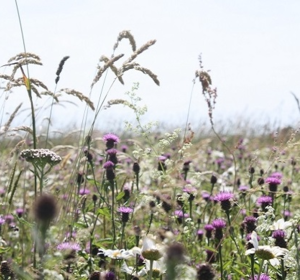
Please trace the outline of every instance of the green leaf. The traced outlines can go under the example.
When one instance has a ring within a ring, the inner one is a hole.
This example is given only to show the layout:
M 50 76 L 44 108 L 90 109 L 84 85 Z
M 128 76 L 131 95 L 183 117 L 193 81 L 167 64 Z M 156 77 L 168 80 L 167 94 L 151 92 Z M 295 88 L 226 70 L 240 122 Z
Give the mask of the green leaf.
M 0 247 L 0 254 L 7 253 L 8 253 L 8 252 L 10 249 L 10 247 Z
M 81 222 L 77 222 L 76 224 L 75 222 L 75 226 L 79 228 L 87 228 L 88 227 L 85 223 Z
M 118 201 L 122 199 L 125 195 L 125 193 L 126 192 L 122 191 L 117 195 L 116 200 Z
M 16 217 L 19 223 L 20 222 L 22 224 L 26 225 L 32 228 L 34 225 L 34 223 L 31 223 L 26 220 L 22 217 L 19 218 L 17 215 Z
M 100 215 L 102 215 L 106 217 L 110 218 L 110 214 L 111 216 L 110 211 L 106 206 L 105 208 L 101 208 L 97 210 L 97 214 Z

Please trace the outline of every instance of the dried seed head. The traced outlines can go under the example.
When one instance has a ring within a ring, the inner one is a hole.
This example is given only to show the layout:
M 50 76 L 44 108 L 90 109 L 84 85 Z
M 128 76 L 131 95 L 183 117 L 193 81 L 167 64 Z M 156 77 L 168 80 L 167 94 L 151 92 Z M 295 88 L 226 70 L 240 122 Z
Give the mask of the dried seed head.
M 59 77 L 61 73 L 63 69 L 63 67 L 67 59 L 69 59 L 69 56 L 66 56 L 60 61 L 59 66 L 56 72 L 56 74 L 58 77 L 57 77 L 59 81 Z
M 13 274 L 13 271 L 12 271 L 10 266 L 7 261 L 2 261 L 1 264 L 0 269 L 1 275 L 3 275 L 5 280 L 6 278 L 7 280 L 7 277 L 11 276 L 12 278 Z
M 92 272 L 89 277 L 90 280 L 100 280 L 100 275 L 101 275 L 99 271 L 94 271 L 96 272 Z
M 57 213 L 57 205 L 55 199 L 52 195 L 44 194 L 37 198 L 37 199 L 34 205 L 34 216 L 37 221 L 44 223 L 48 223 L 55 218 L 55 217 Z
M 210 264 L 200 264 L 197 270 L 197 280 L 213 280 L 215 278 L 215 274 L 213 270 L 213 269 Z

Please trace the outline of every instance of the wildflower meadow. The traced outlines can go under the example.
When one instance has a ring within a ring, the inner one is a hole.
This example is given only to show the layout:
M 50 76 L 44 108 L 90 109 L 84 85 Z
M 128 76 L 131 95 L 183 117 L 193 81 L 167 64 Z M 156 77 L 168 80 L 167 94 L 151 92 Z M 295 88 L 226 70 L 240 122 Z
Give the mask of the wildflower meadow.
M 259 130 L 249 127 L 238 130 L 219 129 L 214 122 L 214 111 L 217 107 L 218 93 L 212 82 L 213 72 L 206 71 L 200 55 L 198 68 L 191 76 L 194 85 L 193 90 L 203 97 L 203 102 L 207 105 L 208 129 L 201 130 L 198 124 L 190 123 L 188 114 L 185 126 L 176 128 L 160 128 L 156 121 L 145 122 L 143 118 L 148 111 L 139 94 L 139 83 L 135 83 L 118 99 L 109 99 L 116 83 L 124 84 L 127 72 L 141 72 L 159 87 L 159 77 L 152 71 L 139 63 L 139 57 L 150 53 L 156 41 L 150 40 L 138 46 L 131 31 L 125 30 L 117 34 L 112 55 L 102 55 L 98 63 L 96 75 L 91 78 L 90 93 L 84 93 L 71 88 L 60 89 L 59 83 L 69 58 L 63 57 L 53 75 L 53 92 L 40 80 L 29 75 L 31 68 L 43 67 L 39 56 L 24 50 L 8 60 L 0 69 L 1 94 L 5 95 L 21 89 L 28 97 L 28 103 L 17 105 L 9 117 L 1 114 L 0 143 L 1 147 L 0 224 L 0 279 L 50 279 L 131 280 L 144 279 L 235 280 L 300 279 L 300 244 L 299 149 L 298 127 L 265 127 Z M 64 95 L 72 95 L 85 109 L 81 127 L 53 136 L 52 110 Z M 119 129 L 114 128 L 104 131 L 97 121 L 102 110 L 110 110 L 112 107 L 127 108 L 135 115 L 134 121 L 124 120 Z M 41 121 L 39 112 L 44 108 L 35 106 L 37 99 L 50 101 L 50 109 L 46 129 L 39 131 L 38 126 Z M 23 125 L 14 125 L 24 106 L 29 113 L 30 121 Z M 93 96 L 94 86 L 111 82 L 108 92 L 102 90 Z M 120 43 L 130 45 L 131 53 L 118 53 Z M 110 70 L 114 75 L 114 80 L 108 82 L 106 74 Z M 11 74 L 1 74 L 4 66 Z M 87 121 L 92 113 L 92 122 Z

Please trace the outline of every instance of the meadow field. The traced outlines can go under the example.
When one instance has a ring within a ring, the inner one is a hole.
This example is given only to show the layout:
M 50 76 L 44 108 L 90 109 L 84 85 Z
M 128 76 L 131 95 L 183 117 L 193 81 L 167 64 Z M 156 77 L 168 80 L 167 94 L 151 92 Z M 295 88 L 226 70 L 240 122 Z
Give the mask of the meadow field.
M 92 81 L 90 94 L 84 94 L 72 88 L 59 89 L 59 82 L 69 57 L 64 57 L 53 75 L 55 90 L 51 92 L 43 82 L 29 76 L 29 70 L 42 64 L 38 55 L 24 51 L 7 60 L 6 68 L 10 71 L 9 75 L 0 73 L 1 96 L 13 93 L 17 89 L 28 95 L 28 103 L 16 106 L 8 117 L 1 111 L 0 143 L 1 147 L 0 224 L 1 279 L 77 279 L 106 280 L 161 279 L 235 280 L 300 279 L 299 246 L 300 221 L 299 172 L 299 136 L 297 124 L 293 127 L 277 127 L 268 123 L 263 125 L 250 122 L 245 126 L 240 119 L 230 124 L 214 124 L 214 114 L 217 92 L 212 84 L 210 72 L 206 71 L 201 58 L 193 81 L 207 108 L 209 122 L 205 124 L 190 123 L 188 111 L 185 125 L 180 127 L 160 126 L 155 121 L 145 122 L 143 118 L 148 110 L 139 95 L 139 83 L 133 84 L 131 90 L 118 99 L 110 99 L 110 93 L 116 83 L 124 83 L 127 72 L 139 71 L 159 86 L 159 78 L 155 73 L 137 62 L 138 57 L 151 50 L 156 41 L 151 40 L 137 47 L 133 34 L 126 30 L 119 33 L 111 56 L 101 55 L 96 74 Z M 62 133 L 54 135 L 52 108 L 58 104 L 63 95 L 73 95 L 85 108 L 81 126 L 73 129 L 68 128 Z M 119 128 L 105 131 L 97 125 L 99 113 L 112 107 L 127 108 L 133 112 L 135 119 L 121 124 Z M 42 131 L 37 128 L 42 121 L 35 105 L 35 98 L 51 100 L 47 125 Z M 94 86 L 105 82 L 108 70 L 115 75 L 108 92 L 101 91 L 96 100 L 90 97 Z M 30 121 L 24 125 L 19 118 L 22 105 L 30 112 Z M 128 54 L 118 54 L 118 47 L 121 42 L 130 46 L 132 52 Z M 94 114 L 91 123 L 87 117 L 90 112 Z

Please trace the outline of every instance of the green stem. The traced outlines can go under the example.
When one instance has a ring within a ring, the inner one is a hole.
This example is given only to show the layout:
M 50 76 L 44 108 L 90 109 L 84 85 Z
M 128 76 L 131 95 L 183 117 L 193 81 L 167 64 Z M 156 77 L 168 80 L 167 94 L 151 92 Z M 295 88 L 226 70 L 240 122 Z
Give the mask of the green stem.
M 44 172 L 44 168 L 42 168 L 41 171 L 41 173 L 39 177 L 40 181 L 40 195 L 42 195 L 43 191 L 43 182 Z
M 215 184 L 211 184 L 211 190 L 210 195 L 212 195 L 214 187 Z
M 153 268 L 153 260 L 150 260 L 150 264 L 149 277 L 149 278 L 147 279 L 152 280 Z
M 228 220 L 229 229 L 229 233 L 230 237 L 234 243 L 240 257 L 241 261 L 244 261 L 244 258 L 236 241 L 234 230 L 233 226 L 232 228 L 231 226 L 230 211 L 228 211 L 230 210 L 226 211 L 227 220 Z
M 123 242 L 124 238 L 124 234 L 126 223 L 123 222 L 122 225 L 121 242 L 121 248 L 124 248 Z
M 150 230 L 153 219 L 153 212 L 151 211 L 149 224 L 147 232 L 148 233 L 146 234 L 147 236 Z
M 297 279 L 300 279 L 300 267 L 299 260 L 300 262 L 299 254 L 299 250 L 296 250 L 297 270 Z M 299 248 L 298 245 L 298 234 L 296 229 L 294 226 L 294 236 L 295 244 L 295 248 Z
M 136 173 L 136 183 L 137 191 L 139 191 L 139 173 Z
M 284 276 L 286 276 L 285 273 L 284 265 L 284 261 L 285 260 L 281 259 L 281 275 L 282 273 L 281 279 L 284 280 L 287 278 Z
M 113 239 L 112 248 L 114 248 L 116 237 L 115 225 L 114 210 L 115 197 L 114 182 L 112 179 L 110 182 L 110 185 L 112 193 L 112 204 L 111 215 L 112 227 Z
M 257 280 L 260 280 L 260 276 L 262 272 L 264 260 L 262 260 L 260 264 L 259 272 L 258 275 Z
M 220 243 L 218 249 L 219 256 L 220 268 L 221 280 L 225 279 L 223 277 L 223 269 L 222 254 L 222 247 Z
M 189 215 L 191 219 L 193 219 L 192 216 L 192 202 L 194 201 L 190 200 L 189 203 Z
M 250 256 L 251 260 L 251 274 L 253 280 L 254 278 L 255 273 L 254 270 L 254 254 L 253 254 Z
M 36 126 L 35 117 L 35 113 L 32 97 L 31 90 L 27 90 L 29 96 L 31 109 L 32 123 L 33 139 L 33 148 L 35 149 L 37 148 L 36 137 Z M 29 77 L 28 78 L 29 80 Z

